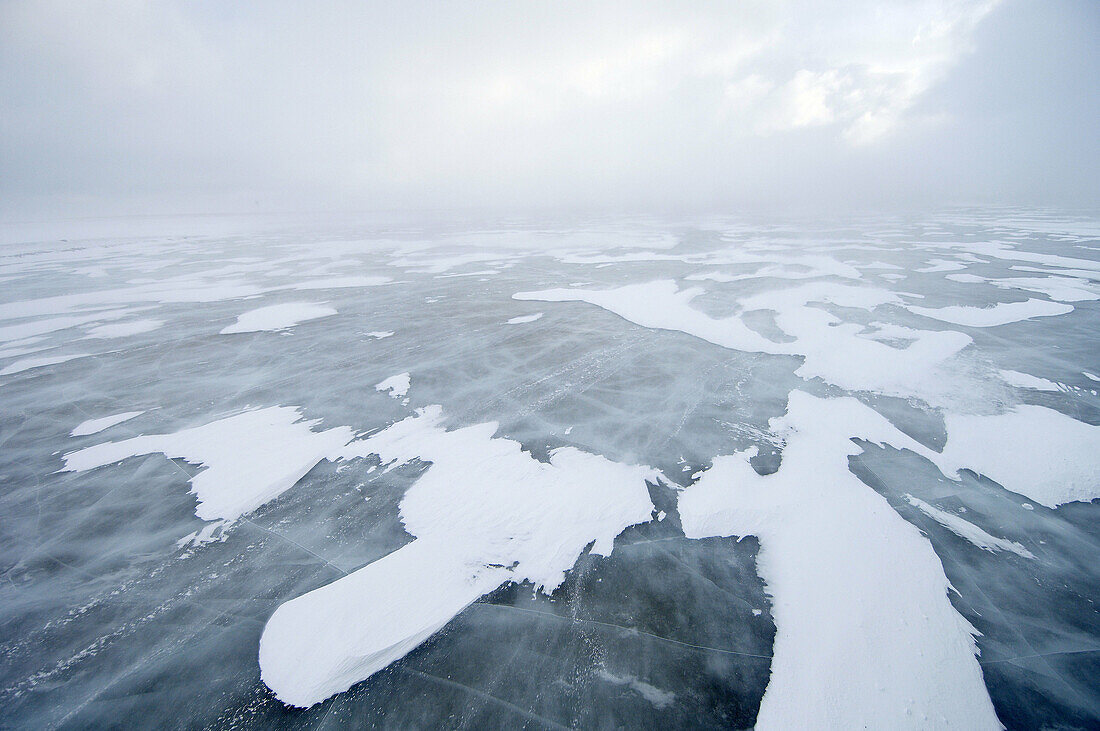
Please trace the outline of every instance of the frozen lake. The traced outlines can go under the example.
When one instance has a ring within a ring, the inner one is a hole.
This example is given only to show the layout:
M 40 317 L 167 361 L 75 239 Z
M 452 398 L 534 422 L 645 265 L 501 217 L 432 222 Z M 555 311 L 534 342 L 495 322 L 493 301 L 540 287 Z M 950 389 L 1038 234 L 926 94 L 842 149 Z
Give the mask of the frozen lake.
M 88 224 L 82 232 L 3 228 L 0 269 L 0 726 L 26 728 L 112 726 L 214 728 L 456 727 L 973 728 L 1098 727 L 1100 717 L 1100 369 L 1100 217 L 1042 210 L 958 210 L 929 215 L 809 219 L 615 219 L 422 225 L 338 221 L 204 221 Z

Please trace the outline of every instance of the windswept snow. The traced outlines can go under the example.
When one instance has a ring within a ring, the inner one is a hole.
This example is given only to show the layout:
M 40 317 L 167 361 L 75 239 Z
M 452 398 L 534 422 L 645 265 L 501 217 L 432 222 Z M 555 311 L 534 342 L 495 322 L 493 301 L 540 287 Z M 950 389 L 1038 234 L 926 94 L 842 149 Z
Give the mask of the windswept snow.
M 950 586 L 928 541 L 848 469 L 849 456 L 862 452 L 849 436 L 927 452 L 873 411 L 851 398 L 823 400 L 794 390 L 785 416 L 770 423 L 787 441 L 778 473 L 759 476 L 748 463 L 751 452 L 719 457 L 697 483 L 680 494 L 679 508 L 685 534 L 690 537 L 757 535 L 761 542 L 757 568 L 772 595 L 776 633 L 770 679 L 757 718 L 756 729 L 833 728 L 939 728 L 1000 729 L 975 654 L 974 630 L 947 600 Z
M 1052 381 L 1029 374 L 1011 370 L 1000 370 L 999 373 L 1006 383 L 1016 388 L 1028 389 L 1040 391 L 1057 391 L 1061 390 L 1058 384 Z
M 92 339 L 101 338 L 113 338 L 124 337 L 147 332 L 157 329 L 163 325 L 163 321 L 147 319 L 145 320 L 136 320 L 118 323 L 105 324 L 90 328 L 87 332 L 86 338 Z
M 610 555 L 616 536 L 630 525 L 649 521 L 653 509 L 645 482 L 655 476 L 651 468 L 617 464 L 570 447 L 553 450 L 548 464 L 535 460 L 514 441 L 493 437 L 498 425 L 490 423 L 445 431 L 441 407 L 432 406 L 342 450 L 345 459 L 376 454 L 385 462 L 425 461 L 432 464 L 401 500 L 400 511 L 406 529 L 417 540 L 342 579 L 283 604 L 270 618 L 261 639 L 259 655 L 262 679 L 284 703 L 308 707 L 364 679 L 411 651 L 477 598 L 508 581 L 528 581 L 548 593 L 558 586 L 588 543 L 595 554 Z
M 929 308 L 910 306 L 908 309 L 915 314 L 955 324 L 972 327 L 993 327 L 1039 317 L 1046 317 L 1065 314 L 1074 310 L 1073 306 L 1067 304 L 1036 299 L 1030 299 L 1024 302 L 1000 303 L 987 307 L 952 306 L 941 308 Z
M 513 324 L 519 324 L 528 323 L 536 321 L 542 317 L 544 313 L 540 312 L 534 314 L 514 317 L 506 321 L 506 324 L 512 325 Z
M 943 464 L 967 468 L 991 478 L 1006 488 L 1051 508 L 1071 501 L 1090 501 L 1100 496 L 1100 427 L 1087 424 L 1048 408 L 1022 404 L 1005 413 L 993 416 L 945 414 L 947 441 L 943 451 Z
M 52 365 L 56 365 L 87 356 L 89 354 L 83 353 L 63 355 L 27 358 L 16 361 L 0 370 L 0 376 L 11 375 L 34 369 Z
M 64 471 L 81 471 L 109 465 L 134 456 L 155 453 L 207 466 L 190 480 L 191 490 L 198 502 L 195 513 L 202 520 L 234 520 L 277 497 L 292 486 L 321 460 L 335 455 L 354 436 L 348 427 L 339 427 L 319 432 L 311 430 L 319 420 L 303 421 L 298 408 L 277 406 L 244 413 L 171 434 L 140 436 L 122 441 L 99 444 L 64 455 Z
M 72 430 L 71 436 L 81 436 L 94 434 L 145 413 L 144 411 L 132 411 L 84 421 Z
M 263 331 L 272 331 L 286 329 L 307 321 L 330 316 L 337 314 L 336 309 L 320 304 L 297 302 L 293 302 L 263 307 L 244 313 L 238 317 L 237 322 L 223 329 L 220 334 L 226 334 Z
M 609 290 L 555 289 L 532 292 L 520 292 L 513 295 L 514 299 L 553 302 L 581 301 L 595 305 L 643 327 L 683 332 L 724 347 L 754 352 L 788 352 L 788 348 L 764 337 L 749 328 L 738 318 L 715 319 L 690 306 L 690 301 L 703 292 L 697 288 L 679 290 L 675 282 L 670 280 L 663 280 L 631 285 Z
M 301 290 L 311 290 L 370 287 L 379 286 L 392 282 L 391 277 L 381 276 L 344 276 L 313 279 L 307 279 L 289 286 L 288 289 Z
M 958 516 L 938 508 L 907 493 L 905 497 L 909 503 L 934 520 L 968 542 L 979 548 L 990 552 L 999 551 L 1007 551 L 1028 559 L 1035 559 L 1034 555 L 1019 543 L 1009 540 L 993 536 L 972 523 Z
M 795 342 L 776 342 L 749 328 L 739 316 L 715 319 L 689 305 L 701 289 L 679 290 L 673 281 L 664 280 L 606 290 L 557 289 L 513 294 L 517 300 L 560 301 L 581 301 L 593 304 L 643 327 L 683 332 L 723 347 L 750 352 L 804 356 L 805 361 L 796 374 L 806 379 L 818 378 L 850 390 L 869 390 L 891 395 L 928 397 L 940 387 L 936 374 L 941 365 L 972 342 L 969 336 L 955 331 L 925 331 L 892 326 L 891 337 L 907 341 L 904 347 L 896 347 L 864 332 L 864 326 L 844 322 L 812 302 L 869 310 L 880 306 L 901 303 L 900 295 L 875 288 L 815 282 L 799 287 L 775 290 L 744 298 L 740 302 L 743 311 L 768 310 L 774 312 L 777 326 Z
M 404 372 L 387 378 L 375 386 L 376 390 L 383 392 L 388 392 L 393 398 L 401 398 L 406 396 L 411 384 L 411 378 L 409 372 Z
M 368 726 L 683 726 L 751 728 L 979 728 L 1095 725 L 1100 701 L 1088 662 L 1100 635 L 1087 621 L 1097 597 L 1093 521 L 1100 506 L 1099 250 L 1089 216 L 959 211 L 928 217 L 756 222 L 716 215 L 705 220 L 417 222 L 400 217 L 335 218 L 320 228 L 179 237 L 173 235 L 21 241 L 0 253 L 0 481 L 5 485 L 2 545 L 10 548 L 0 602 L 16 631 L 0 666 L 6 714 L 28 728 L 108 726 L 120 702 L 131 717 L 155 717 L 167 699 L 195 709 L 193 725 L 268 726 L 282 712 L 245 680 L 260 675 L 306 726 L 351 717 Z M 442 406 L 410 409 L 411 371 Z M 332 705 L 322 701 L 370 677 Z

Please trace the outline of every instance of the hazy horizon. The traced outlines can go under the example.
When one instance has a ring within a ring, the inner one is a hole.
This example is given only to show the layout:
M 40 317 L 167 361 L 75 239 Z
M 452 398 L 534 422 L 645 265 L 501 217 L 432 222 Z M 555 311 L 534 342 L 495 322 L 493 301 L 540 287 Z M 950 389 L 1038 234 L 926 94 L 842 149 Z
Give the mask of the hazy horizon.
M 215 3 L 6 3 L 0 6 L 0 211 L 7 220 L 60 216 L 344 210 L 369 211 L 668 211 L 874 209 L 985 205 L 1094 206 L 1100 195 L 1097 140 L 1100 7 L 1090 2 L 928 0 L 889 6 L 856 1 L 828 11 L 800 2 L 685 5 L 645 4 L 549 7 L 501 4 L 366 6 L 340 2 L 302 9 L 289 4 L 224 7 Z

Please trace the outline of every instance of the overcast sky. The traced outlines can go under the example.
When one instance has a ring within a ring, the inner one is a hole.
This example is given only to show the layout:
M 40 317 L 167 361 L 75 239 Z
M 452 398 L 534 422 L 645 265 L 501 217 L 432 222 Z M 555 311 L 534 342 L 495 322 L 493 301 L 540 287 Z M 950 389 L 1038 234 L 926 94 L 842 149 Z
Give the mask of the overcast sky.
M 798 0 L 662 3 L 540 2 L 176 2 L 160 0 L 24 2 L 0 0 L 0 211 L 6 214 L 421 208 L 689 210 L 826 206 L 878 207 L 984 203 L 1096 206 L 1100 199 L 1100 3 L 1095 0 L 950 0 L 817 2 Z

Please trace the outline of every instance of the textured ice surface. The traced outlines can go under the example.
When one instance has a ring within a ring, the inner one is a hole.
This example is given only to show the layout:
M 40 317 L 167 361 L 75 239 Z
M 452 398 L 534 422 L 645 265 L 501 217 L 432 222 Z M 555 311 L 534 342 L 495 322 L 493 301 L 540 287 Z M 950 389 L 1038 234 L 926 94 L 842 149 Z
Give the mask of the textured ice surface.
M 140 230 L 11 240 L 0 256 L 0 693 L 5 725 L 29 729 L 167 725 L 210 728 L 425 727 L 716 728 L 922 726 L 1092 728 L 1100 724 L 1100 536 L 1097 517 L 1100 248 L 1095 217 L 1042 211 L 956 210 L 920 216 L 858 216 L 834 220 L 737 218 L 429 222 L 378 218 L 166 222 L 161 234 Z M 271 334 L 220 335 L 240 317 L 260 311 Z M 983 327 L 924 316 L 929 312 L 982 319 Z M 325 319 L 301 319 L 301 304 L 325 309 Z

